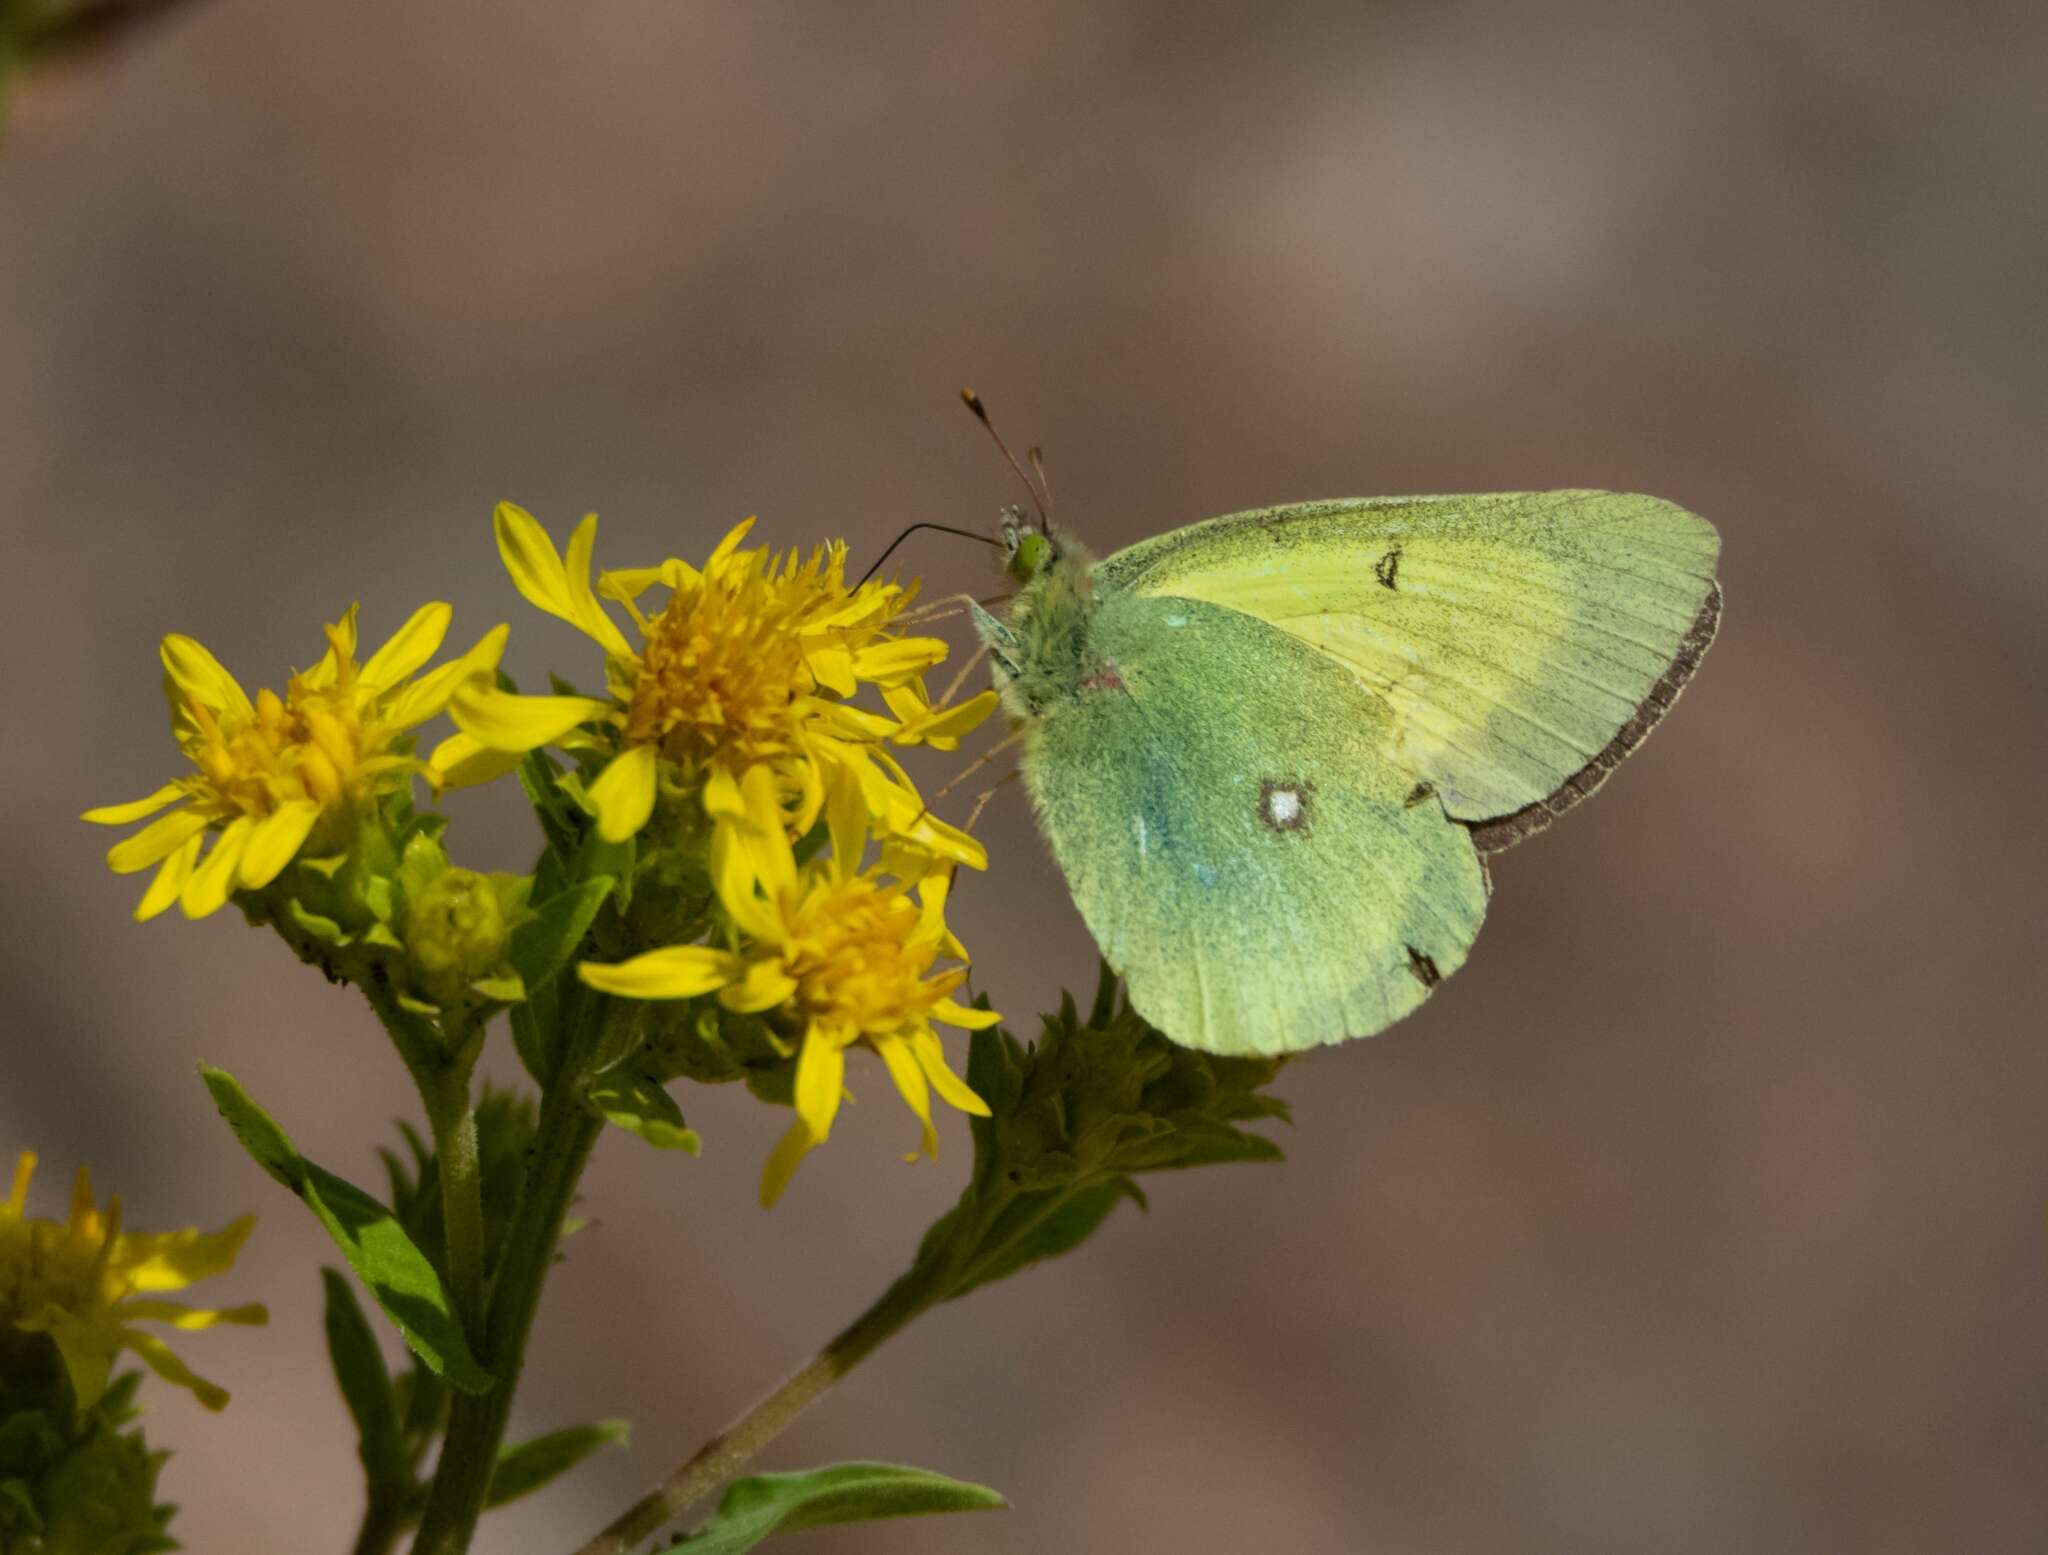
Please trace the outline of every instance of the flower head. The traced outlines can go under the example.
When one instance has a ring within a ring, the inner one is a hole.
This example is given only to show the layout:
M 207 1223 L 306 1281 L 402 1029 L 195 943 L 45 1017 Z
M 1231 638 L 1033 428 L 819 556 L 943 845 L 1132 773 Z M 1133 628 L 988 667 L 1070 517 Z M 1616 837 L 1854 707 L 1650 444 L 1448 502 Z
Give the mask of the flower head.
M 135 914 L 146 920 L 176 903 L 194 919 L 218 910 L 236 889 L 259 890 L 276 878 L 308 842 L 344 844 L 362 809 L 384 794 L 405 789 L 425 765 L 412 756 L 409 731 L 441 712 L 462 681 L 494 670 L 508 630 L 498 626 L 461 657 L 411 679 L 440 646 L 452 613 L 445 602 L 425 605 L 365 663 L 356 662 L 355 607 L 326 629 L 327 650 L 311 669 L 292 676 L 282 696 L 265 688 L 253 699 L 205 647 L 180 633 L 165 637 L 161 652 L 174 735 L 195 770 L 139 801 L 87 810 L 86 821 L 117 826 L 177 806 L 110 850 L 107 864 L 119 874 L 158 868 Z M 200 852 L 209 830 L 217 837 L 203 861 Z
M 622 842 L 646 825 L 664 788 L 695 796 L 759 770 L 771 775 L 786 831 L 798 836 L 815 823 L 834 777 L 850 775 L 863 795 L 874 831 L 942 858 L 983 867 L 986 853 L 971 838 L 931 816 L 886 745 L 926 744 L 949 750 L 994 707 L 993 693 L 934 710 L 919 677 L 945 656 L 944 641 L 895 630 L 913 591 L 889 581 L 846 585 L 844 543 L 817 548 L 808 556 L 740 548 L 753 520 L 734 526 L 700 569 L 674 558 L 657 567 L 603 572 L 594 590 L 589 578 L 596 523 L 594 514 L 576 527 L 564 558 L 531 515 L 502 503 L 493 516 L 499 551 L 518 590 L 533 605 L 576 626 L 604 650 L 607 696 L 518 696 L 476 682 L 458 695 L 450 710 L 461 732 L 434 751 L 433 765 L 451 783 L 477 782 L 509 769 L 525 752 L 547 744 L 598 750 L 604 761 L 587 794 L 603 838 Z M 626 610 L 640 639 L 636 645 L 599 603 L 599 591 Z M 865 684 L 881 690 L 888 713 L 855 707 L 848 701 Z M 648 610 L 639 601 L 657 587 L 667 595 Z
M 254 1217 L 246 1215 L 217 1232 L 122 1233 L 119 1198 L 110 1198 L 104 1212 L 95 1207 L 87 1169 L 79 1168 L 67 1224 L 25 1217 L 26 1195 L 37 1157 L 26 1151 L 19 1157 L 9 1198 L 0 1203 L 0 1328 L 14 1333 L 47 1335 L 57 1348 L 80 1409 L 90 1408 L 107 1389 L 112 1367 L 121 1350 L 134 1351 L 158 1376 L 190 1390 L 209 1410 L 224 1407 L 228 1393 L 192 1373 L 157 1336 L 131 1326 L 141 1320 L 164 1322 L 177 1329 L 199 1329 L 219 1323 L 262 1324 L 268 1317 L 258 1303 L 227 1309 L 200 1309 L 152 1298 L 152 1293 L 179 1289 L 230 1267 L 252 1227 Z
M 960 1110 L 986 1116 L 986 1104 L 949 1069 L 932 1022 L 979 1030 L 1000 1020 L 996 1013 L 963 1007 L 950 997 L 967 975 L 964 967 L 933 970 L 941 956 L 965 956 L 943 922 L 946 872 L 934 873 L 911 889 L 874 868 L 860 868 L 865 816 L 857 786 L 844 778 L 835 787 L 829 808 L 832 854 L 800 870 L 784 832 L 773 776 L 757 767 L 738 786 L 713 838 L 714 887 L 732 927 L 731 946 L 683 945 L 659 949 L 614 965 L 582 963 L 578 975 L 590 986 L 621 997 L 676 999 L 716 993 L 721 1004 L 737 1013 L 767 1012 L 798 1044 L 794 1096 L 797 1118 L 766 1164 L 761 1189 L 763 1203 L 774 1203 L 805 1153 L 826 1140 L 843 1094 L 846 1050 L 859 1044 L 878 1054 L 922 1127 L 922 1152 L 937 1152 L 929 1097 L 932 1090 Z

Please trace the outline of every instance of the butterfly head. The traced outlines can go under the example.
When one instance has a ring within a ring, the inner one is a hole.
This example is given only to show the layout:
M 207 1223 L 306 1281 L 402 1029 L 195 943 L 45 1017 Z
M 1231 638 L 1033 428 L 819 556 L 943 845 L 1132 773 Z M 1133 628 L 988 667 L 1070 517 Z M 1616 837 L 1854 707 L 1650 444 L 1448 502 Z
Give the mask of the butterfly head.
M 1019 584 L 1029 584 L 1060 557 L 1061 549 L 1048 530 L 1028 522 L 1020 508 L 1012 506 L 1003 510 L 1000 531 L 1006 575 Z

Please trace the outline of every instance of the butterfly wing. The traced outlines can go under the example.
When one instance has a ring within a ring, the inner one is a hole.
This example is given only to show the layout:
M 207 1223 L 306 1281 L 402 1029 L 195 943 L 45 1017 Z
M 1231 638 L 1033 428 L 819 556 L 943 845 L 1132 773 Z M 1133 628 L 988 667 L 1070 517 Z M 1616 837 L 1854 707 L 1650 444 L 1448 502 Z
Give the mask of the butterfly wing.
M 1417 1006 L 1463 960 L 1483 918 L 1487 884 L 1469 832 L 1379 754 L 1393 736 L 1392 713 L 1341 665 L 1284 631 L 1224 606 L 1103 589 L 1088 640 L 1086 676 L 1032 719 L 1022 766 L 1046 835 L 1087 923 L 1141 1013 L 1181 1044 L 1223 1053 L 1287 1052 L 1381 1030 Z
M 1668 710 L 1711 642 L 1719 617 L 1718 536 L 1708 523 L 1674 504 L 1645 496 L 1589 491 L 1319 501 L 1232 514 L 1155 537 L 1107 558 L 1096 569 L 1104 587 L 1214 603 L 1269 623 L 1348 670 L 1388 712 L 1378 755 L 1413 779 L 1433 786 L 1450 815 L 1470 825 L 1483 852 L 1531 835 L 1595 789 Z

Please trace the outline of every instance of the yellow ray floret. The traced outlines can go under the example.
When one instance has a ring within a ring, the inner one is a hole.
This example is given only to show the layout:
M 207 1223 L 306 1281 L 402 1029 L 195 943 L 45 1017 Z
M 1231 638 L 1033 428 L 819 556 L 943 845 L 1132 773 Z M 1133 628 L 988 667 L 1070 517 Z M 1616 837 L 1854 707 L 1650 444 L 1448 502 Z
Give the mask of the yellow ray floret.
M 711 858 L 715 890 L 736 931 L 730 948 L 702 945 L 669 946 L 614 965 L 581 964 L 583 982 L 618 997 L 684 999 L 717 991 L 720 1003 L 737 1012 L 777 1011 L 776 1023 L 799 1036 L 794 1122 L 766 1164 L 760 1189 L 764 1205 L 776 1201 L 804 1154 L 827 1139 L 842 1096 L 846 1049 L 859 1044 L 877 1052 L 921 1126 L 923 1153 L 937 1152 L 930 1091 L 962 1111 L 986 1116 L 989 1108 L 948 1066 L 932 1022 L 976 1030 L 998 1023 L 997 1013 L 964 1007 L 949 997 L 965 978 L 965 967 L 933 971 L 941 955 L 965 956 L 943 923 L 947 874 L 933 873 L 918 884 L 914 901 L 907 886 L 859 866 L 868 817 L 856 783 L 845 779 L 834 785 L 827 815 L 832 838 L 831 855 L 799 870 L 785 833 L 772 774 L 757 767 L 742 782 L 736 804 L 721 808 L 714 833 Z
M 757 767 L 773 775 L 786 827 L 795 836 L 813 825 L 836 773 L 856 776 L 877 835 L 902 837 L 935 857 L 985 867 L 985 851 L 973 839 L 928 815 L 917 791 L 883 746 L 922 744 L 949 750 L 994 708 L 993 692 L 935 710 L 919 678 L 946 655 L 942 639 L 899 635 L 893 626 L 914 592 L 890 581 L 846 585 L 844 543 L 817 548 L 808 557 L 740 547 L 754 520 L 734 526 L 699 569 L 674 558 L 657 567 L 604 572 L 591 586 L 596 516 L 585 517 L 561 555 L 535 519 L 509 503 L 493 515 L 498 548 L 515 586 L 532 605 L 583 630 L 605 654 L 606 697 L 512 695 L 479 681 L 461 691 L 450 710 L 461 732 L 434 751 L 432 766 L 451 785 L 488 779 L 542 745 L 601 749 L 610 756 L 587 793 L 603 838 L 622 842 L 648 823 L 666 781 L 694 794 L 716 779 L 732 784 Z M 887 714 L 854 707 L 848 701 L 865 684 L 882 692 Z M 640 639 L 635 645 L 599 602 L 599 593 L 627 611 Z M 650 614 L 638 601 L 657 587 L 668 595 Z
M 68 1223 L 25 1216 L 27 1192 L 37 1157 L 24 1151 L 18 1160 L 9 1197 L 0 1204 L 0 1325 L 20 1332 L 47 1334 L 61 1357 L 80 1409 L 89 1408 L 105 1391 L 120 1351 L 130 1351 L 164 1379 L 190 1390 L 206 1408 L 218 1410 L 229 1400 L 226 1391 L 192 1373 L 158 1336 L 133 1326 L 138 1320 L 162 1323 L 175 1330 L 267 1322 L 267 1313 L 259 1303 L 224 1309 L 195 1308 L 154 1298 L 152 1293 L 176 1290 L 229 1269 L 254 1223 L 245 1215 L 217 1232 L 123 1233 L 119 1198 L 110 1198 L 104 1212 L 95 1207 L 87 1169 L 77 1172 Z
M 292 676 L 283 695 L 264 689 L 253 699 L 205 647 L 180 633 L 164 638 L 161 652 L 174 735 L 195 769 L 142 800 L 88 810 L 82 819 L 106 825 L 123 825 L 178 805 L 111 849 L 106 861 L 117 873 L 157 870 L 135 914 L 146 920 L 177 902 L 189 918 L 217 911 L 236 889 L 258 890 L 276 878 L 314 834 L 339 830 L 378 795 L 405 787 L 425 765 L 410 754 L 408 732 L 443 711 L 459 685 L 494 672 L 509 629 L 501 624 L 460 657 L 413 678 L 439 648 L 453 613 L 445 602 L 422 606 L 365 664 L 356 662 L 355 606 L 326 630 L 327 650 L 311 669 Z M 216 833 L 212 849 L 200 857 L 207 832 Z

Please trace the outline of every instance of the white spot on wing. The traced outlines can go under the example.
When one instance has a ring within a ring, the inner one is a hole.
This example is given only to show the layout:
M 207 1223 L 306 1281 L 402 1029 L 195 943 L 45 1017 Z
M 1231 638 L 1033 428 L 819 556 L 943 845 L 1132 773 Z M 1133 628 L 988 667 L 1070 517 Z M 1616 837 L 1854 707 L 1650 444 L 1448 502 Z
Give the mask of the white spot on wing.
M 1186 625 L 1188 619 L 1185 614 L 1173 613 L 1164 617 L 1164 624 L 1169 627 L 1181 627 Z
M 1148 854 L 1148 836 L 1145 818 L 1140 815 L 1134 818 L 1134 831 L 1139 853 L 1142 857 Z

